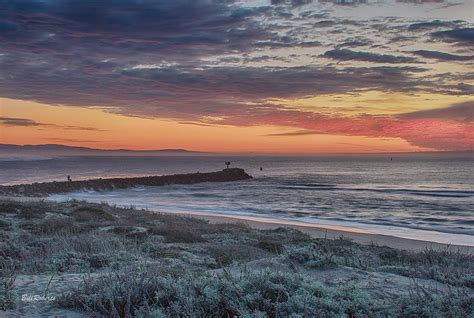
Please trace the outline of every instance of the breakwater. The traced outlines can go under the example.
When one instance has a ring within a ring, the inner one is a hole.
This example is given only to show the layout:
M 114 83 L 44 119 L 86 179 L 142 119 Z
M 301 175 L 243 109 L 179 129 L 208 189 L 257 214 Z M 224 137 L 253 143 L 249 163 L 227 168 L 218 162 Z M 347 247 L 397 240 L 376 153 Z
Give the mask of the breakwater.
M 206 182 L 226 182 L 250 179 L 253 178 L 242 169 L 238 168 L 229 168 L 221 171 L 204 173 L 180 174 L 157 176 L 134 177 L 124 178 L 103 178 L 86 180 L 36 183 L 5 186 L 0 186 L 0 195 L 13 196 L 41 196 L 85 190 L 91 190 L 100 191 L 118 189 L 122 189 L 137 186 L 162 186 L 176 184 L 192 184 Z

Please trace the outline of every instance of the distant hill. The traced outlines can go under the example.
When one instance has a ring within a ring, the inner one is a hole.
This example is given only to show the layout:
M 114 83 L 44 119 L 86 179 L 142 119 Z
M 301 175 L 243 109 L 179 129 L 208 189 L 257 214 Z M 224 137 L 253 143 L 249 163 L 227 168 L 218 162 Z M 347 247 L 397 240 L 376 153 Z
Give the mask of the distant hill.
M 5 156 L 12 157 L 17 156 L 21 157 L 28 156 L 67 156 L 71 155 L 94 156 L 145 156 L 184 155 L 204 155 L 209 153 L 185 150 L 186 149 L 169 149 L 147 150 L 139 150 L 117 149 L 110 150 L 106 149 L 99 149 L 84 147 L 79 147 L 56 144 L 26 145 L 4 144 L 0 144 L 0 156 L 5 157 Z

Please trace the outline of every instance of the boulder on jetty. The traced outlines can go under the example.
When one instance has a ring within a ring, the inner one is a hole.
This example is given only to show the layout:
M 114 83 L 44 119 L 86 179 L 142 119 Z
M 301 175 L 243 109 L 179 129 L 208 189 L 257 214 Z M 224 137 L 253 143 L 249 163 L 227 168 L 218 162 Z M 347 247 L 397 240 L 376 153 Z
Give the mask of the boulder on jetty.
M 221 171 L 205 173 L 179 174 L 171 175 L 122 178 L 92 179 L 88 180 L 71 181 L 57 182 L 58 181 L 40 183 L 0 186 L 0 195 L 11 196 L 41 196 L 85 190 L 91 190 L 100 191 L 118 189 L 123 189 L 136 186 L 162 186 L 176 184 L 190 184 L 206 182 L 226 182 L 250 179 L 253 178 L 242 169 L 238 168 L 229 168 Z

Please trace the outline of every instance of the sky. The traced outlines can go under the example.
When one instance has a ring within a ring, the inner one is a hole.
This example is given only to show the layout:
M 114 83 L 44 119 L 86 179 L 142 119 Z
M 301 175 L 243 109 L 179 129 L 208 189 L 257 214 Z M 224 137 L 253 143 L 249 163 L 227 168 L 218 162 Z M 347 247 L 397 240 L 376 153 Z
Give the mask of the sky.
M 106 0 L 102 1 L 48 0 L 0 0 L 0 143 L 19 144 L 60 144 L 106 149 L 148 149 L 179 148 L 199 151 L 269 153 L 362 153 L 473 150 L 474 140 L 474 1 L 450 0 L 368 0 L 361 4 L 356 0 L 241 0 Z

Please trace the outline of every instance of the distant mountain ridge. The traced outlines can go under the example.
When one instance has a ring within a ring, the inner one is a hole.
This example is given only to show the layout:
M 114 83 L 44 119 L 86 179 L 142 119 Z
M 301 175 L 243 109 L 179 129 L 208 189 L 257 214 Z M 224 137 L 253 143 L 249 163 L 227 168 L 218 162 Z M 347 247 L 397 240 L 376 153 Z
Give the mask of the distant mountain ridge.
M 70 146 L 58 144 L 21 145 L 11 144 L 0 144 L 0 155 L 7 155 L 11 156 L 20 155 L 64 155 L 186 155 L 209 154 L 204 152 L 192 151 L 184 149 L 167 149 L 145 150 L 115 149 L 102 149 L 74 146 Z

